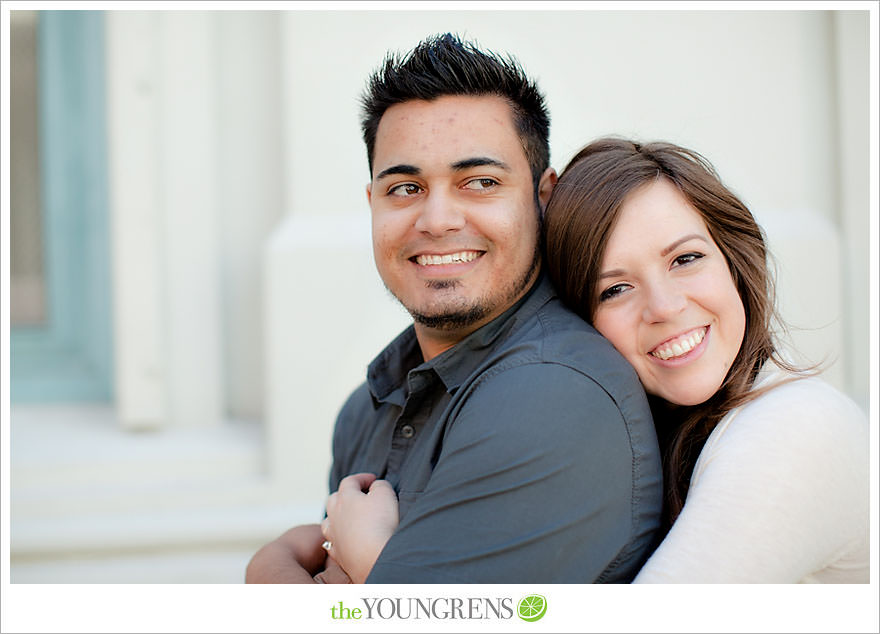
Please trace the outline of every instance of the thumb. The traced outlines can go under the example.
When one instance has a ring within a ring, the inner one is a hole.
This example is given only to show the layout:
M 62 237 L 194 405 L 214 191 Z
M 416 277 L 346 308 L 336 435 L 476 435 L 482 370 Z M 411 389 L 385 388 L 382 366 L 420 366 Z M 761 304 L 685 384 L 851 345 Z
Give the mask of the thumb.
M 373 482 L 377 476 L 371 473 L 357 473 L 346 477 L 341 480 L 339 486 L 339 491 L 361 492 L 367 489 Z
M 386 480 L 379 480 L 377 479 L 370 485 L 369 492 L 384 496 L 389 495 L 396 499 L 396 494 L 391 484 Z

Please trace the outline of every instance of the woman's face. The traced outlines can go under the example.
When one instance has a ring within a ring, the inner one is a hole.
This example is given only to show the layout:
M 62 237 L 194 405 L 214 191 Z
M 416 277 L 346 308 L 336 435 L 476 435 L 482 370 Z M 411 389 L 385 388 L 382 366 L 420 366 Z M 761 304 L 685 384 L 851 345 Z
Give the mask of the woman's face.
M 598 303 L 593 322 L 598 331 L 611 341 L 636 370 L 647 392 L 679 405 L 694 405 L 704 402 L 719 389 L 739 350 L 745 332 L 745 312 L 725 259 L 700 216 L 670 181 L 662 178 L 634 191 L 623 203 L 605 250 L 596 287 Z

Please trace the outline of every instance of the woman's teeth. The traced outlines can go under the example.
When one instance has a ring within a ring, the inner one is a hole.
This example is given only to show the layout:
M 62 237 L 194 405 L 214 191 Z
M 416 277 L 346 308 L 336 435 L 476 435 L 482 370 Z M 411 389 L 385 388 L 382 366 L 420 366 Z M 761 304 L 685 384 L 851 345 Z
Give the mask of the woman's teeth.
M 660 346 L 649 353 L 659 359 L 666 360 L 685 355 L 698 345 L 703 339 L 706 333 L 707 328 L 703 327 L 685 335 L 670 341 L 665 342 Z

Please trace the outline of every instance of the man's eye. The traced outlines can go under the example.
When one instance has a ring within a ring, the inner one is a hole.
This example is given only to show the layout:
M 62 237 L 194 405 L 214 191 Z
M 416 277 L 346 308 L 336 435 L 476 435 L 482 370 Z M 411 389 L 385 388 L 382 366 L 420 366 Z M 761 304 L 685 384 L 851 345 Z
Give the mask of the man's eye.
M 700 253 L 695 252 L 681 255 L 677 257 L 673 260 L 674 265 L 679 266 L 689 264 L 704 257 L 704 255 Z
M 421 187 L 413 183 L 402 183 L 404 184 L 397 185 L 388 190 L 388 195 L 391 196 L 406 197 L 416 195 L 422 191 Z
M 630 285 L 621 283 L 622 284 L 616 284 L 603 291 L 600 295 L 600 302 L 608 300 L 613 298 L 619 295 L 627 289 Z
M 477 178 L 467 182 L 464 187 L 470 190 L 481 191 L 485 191 L 498 185 L 498 182 L 491 178 Z

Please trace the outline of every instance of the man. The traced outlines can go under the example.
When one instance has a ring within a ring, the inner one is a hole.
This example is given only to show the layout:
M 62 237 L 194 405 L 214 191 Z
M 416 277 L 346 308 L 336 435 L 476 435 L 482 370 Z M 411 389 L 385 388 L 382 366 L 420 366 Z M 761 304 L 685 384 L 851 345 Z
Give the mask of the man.
M 399 524 L 367 559 L 366 571 L 351 578 L 379 583 L 548 583 L 629 582 L 648 554 L 659 519 L 661 503 L 660 459 L 646 398 L 632 369 L 597 332 L 563 307 L 541 272 L 540 217 L 557 178 L 549 166 L 548 119 L 541 95 L 514 61 L 487 54 L 449 34 L 424 41 L 403 59 L 390 55 L 370 81 L 364 99 L 363 127 L 371 174 L 367 195 L 372 213 L 374 258 L 385 285 L 410 313 L 415 321 L 370 364 L 367 379 L 342 408 L 334 434 L 331 491 L 352 473 L 376 473 L 398 495 Z M 297 527 L 260 551 L 249 566 L 248 581 L 298 581 L 324 564 L 319 527 Z M 330 557 L 327 575 L 336 570 Z

